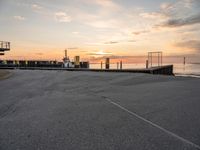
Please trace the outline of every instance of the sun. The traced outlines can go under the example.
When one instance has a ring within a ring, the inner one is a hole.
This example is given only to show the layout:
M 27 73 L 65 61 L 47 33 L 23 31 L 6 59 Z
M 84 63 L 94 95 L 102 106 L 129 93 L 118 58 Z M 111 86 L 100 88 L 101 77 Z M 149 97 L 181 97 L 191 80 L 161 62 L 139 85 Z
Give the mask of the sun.
M 102 51 L 96 52 L 96 55 L 111 55 L 111 53 L 105 52 L 101 50 Z

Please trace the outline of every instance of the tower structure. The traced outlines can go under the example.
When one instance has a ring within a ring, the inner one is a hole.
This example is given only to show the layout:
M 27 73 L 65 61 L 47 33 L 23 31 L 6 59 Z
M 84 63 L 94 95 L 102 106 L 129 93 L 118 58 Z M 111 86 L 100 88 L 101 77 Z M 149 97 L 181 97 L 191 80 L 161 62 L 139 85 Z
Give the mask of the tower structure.
M 68 56 L 67 49 L 65 49 L 65 55 L 63 59 L 63 63 L 65 68 L 71 68 L 75 66 L 73 65 L 71 61 L 70 63 L 70 60 Z
M 0 41 L 0 55 L 4 55 L 5 53 L 3 52 L 8 51 L 10 50 L 10 42 Z

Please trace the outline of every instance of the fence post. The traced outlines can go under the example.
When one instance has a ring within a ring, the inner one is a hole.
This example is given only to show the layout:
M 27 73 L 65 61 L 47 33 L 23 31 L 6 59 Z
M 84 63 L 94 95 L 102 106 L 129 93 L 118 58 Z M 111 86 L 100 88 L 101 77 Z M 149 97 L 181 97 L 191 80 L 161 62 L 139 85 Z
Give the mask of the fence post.
M 146 60 L 146 69 L 148 69 L 148 64 L 149 64 L 148 60 Z
M 110 67 L 110 59 L 108 58 L 106 58 L 105 69 L 109 69 Z
M 117 71 L 119 68 L 119 62 L 117 62 Z
M 120 68 L 122 71 L 122 61 L 120 61 Z

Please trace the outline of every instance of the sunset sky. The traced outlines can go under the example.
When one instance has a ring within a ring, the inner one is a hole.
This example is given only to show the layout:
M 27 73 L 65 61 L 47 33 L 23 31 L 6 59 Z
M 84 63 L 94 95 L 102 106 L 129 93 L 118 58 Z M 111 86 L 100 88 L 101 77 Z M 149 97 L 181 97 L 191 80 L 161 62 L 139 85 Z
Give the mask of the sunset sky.
M 108 56 L 112 58 L 122 58 L 127 59 L 133 56 L 145 56 L 148 51 L 163 51 L 165 56 L 184 56 L 189 57 L 191 61 L 200 61 L 200 0 L 0 0 L 0 40 L 5 41 L 10 41 L 12 49 L 0 58 L 9 59 L 53 59 L 62 60 L 64 53 L 64 49 L 68 49 L 69 53 L 72 59 L 75 55 L 80 55 L 82 59 L 92 60 Z

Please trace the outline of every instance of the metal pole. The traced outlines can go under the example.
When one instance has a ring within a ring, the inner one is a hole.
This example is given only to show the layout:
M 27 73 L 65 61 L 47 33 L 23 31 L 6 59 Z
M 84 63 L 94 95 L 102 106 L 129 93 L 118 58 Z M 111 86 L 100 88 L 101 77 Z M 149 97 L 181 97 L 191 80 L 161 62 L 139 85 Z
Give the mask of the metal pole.
M 149 51 L 148 54 L 148 60 L 147 58 L 148 62 L 148 67 L 149 65 Z
M 119 69 L 119 62 L 117 62 L 117 69 Z
M 103 64 L 101 60 L 101 69 L 103 69 Z
M 108 69 L 110 69 L 110 59 L 108 58 L 106 58 L 105 68 Z
M 65 57 L 67 60 L 67 50 L 65 50 Z
M 186 58 L 184 56 L 184 66 L 186 63 Z
M 146 69 L 148 69 L 148 60 L 146 60 Z
M 122 71 L 122 61 L 120 61 L 120 68 Z

